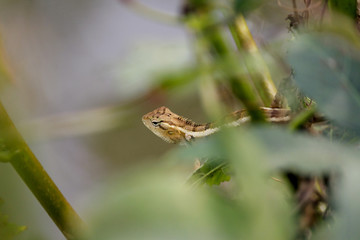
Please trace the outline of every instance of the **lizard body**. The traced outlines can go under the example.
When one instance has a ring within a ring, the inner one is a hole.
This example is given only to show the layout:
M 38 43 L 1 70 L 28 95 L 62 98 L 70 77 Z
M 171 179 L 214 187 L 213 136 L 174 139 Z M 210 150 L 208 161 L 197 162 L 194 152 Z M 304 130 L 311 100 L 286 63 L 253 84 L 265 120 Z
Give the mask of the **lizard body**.
M 184 144 L 194 139 L 208 136 L 220 130 L 224 126 L 230 127 L 231 126 L 238 126 L 250 121 L 251 119 L 246 110 L 235 111 L 223 121 L 218 123 L 214 123 L 198 124 L 174 113 L 164 106 L 158 108 L 153 111 L 146 114 L 141 118 L 145 126 L 162 139 L 170 143 L 177 143 Z M 259 109 L 263 112 L 267 121 L 272 122 L 285 123 L 290 121 L 291 113 L 289 109 L 275 108 L 269 108 L 263 107 Z

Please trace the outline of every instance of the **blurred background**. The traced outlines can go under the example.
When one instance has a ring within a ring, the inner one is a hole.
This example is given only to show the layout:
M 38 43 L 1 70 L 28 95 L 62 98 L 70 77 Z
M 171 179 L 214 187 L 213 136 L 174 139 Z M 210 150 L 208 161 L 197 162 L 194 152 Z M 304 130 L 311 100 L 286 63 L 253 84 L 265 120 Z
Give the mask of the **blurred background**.
M 112 116 L 111 108 L 133 99 L 146 91 L 150 84 L 150 76 L 142 75 L 143 79 L 124 79 L 122 68 L 135 68 L 139 66 L 137 60 L 147 64 L 162 55 L 155 51 L 147 50 L 151 55 L 143 54 L 144 59 L 134 57 L 137 50 L 145 49 L 150 45 L 157 45 L 157 50 L 161 50 L 161 44 L 166 44 L 171 50 L 171 44 L 184 50 L 189 43 L 183 26 L 168 24 L 152 20 L 128 8 L 117 1 L 21 1 L 0 1 L 0 32 L 8 63 L 11 68 L 14 80 L 4 93 L 3 102 L 17 126 L 32 121 L 34 130 L 25 125 L 25 136 L 35 154 L 73 207 L 82 215 L 89 206 L 88 194 L 105 178 L 114 173 L 120 174 L 127 165 L 155 157 L 172 147 L 153 136 L 142 124 L 140 116 L 160 104 L 165 104 L 164 99 L 155 99 L 135 111 L 133 116 L 126 123 L 126 128 L 119 128 L 119 124 L 114 123 L 111 131 L 103 131 L 101 127 L 86 127 L 89 122 L 99 114 L 95 112 L 84 116 L 80 113 L 98 109 L 111 109 L 105 114 Z M 5 202 L 3 211 L 10 216 L 12 221 L 27 226 L 27 230 L 18 239 L 63 239 L 63 236 L 10 165 L 2 164 L 0 170 L 0 196 Z M 145 3 L 155 8 L 176 15 L 181 1 L 152 0 Z M 69 119 L 69 115 L 74 120 L 67 124 L 56 125 L 57 121 Z M 35 137 L 30 133 L 43 132 L 41 136 Z M 75 130 L 85 125 L 84 130 L 79 133 Z
M 6 61 L 13 77 L 12 82 L 6 85 L 2 100 L 12 118 L 26 139 L 33 151 L 67 199 L 81 216 L 86 215 L 87 210 L 97 207 L 91 205 L 92 197 L 104 181 L 110 177 L 120 175 L 131 166 L 151 161 L 156 164 L 157 158 L 174 146 L 166 143 L 156 137 L 142 125 L 141 116 L 159 106 L 166 105 L 175 112 L 199 122 L 207 121 L 201 109 L 201 101 L 195 88 L 188 88 L 173 93 L 150 92 L 157 72 L 163 69 L 175 69 L 183 65 L 189 65 L 193 60 L 191 38 L 184 26 L 163 20 L 156 20 L 115 0 L 72 1 L 36 0 L 31 1 L 19 0 L 14 1 L 2 0 L 0 4 L 0 33 Z M 4 201 L 3 212 L 10 216 L 11 221 L 27 226 L 27 230 L 19 235 L 18 239 L 63 239 L 62 235 L 10 165 L 1 163 L 0 172 L 0 196 Z M 288 9 L 279 7 L 277 1 L 270 1 L 262 8 L 250 16 L 248 23 L 256 41 L 261 45 L 266 45 L 267 41 L 288 33 L 285 19 Z M 174 16 L 178 15 L 182 1 L 146 0 L 146 5 Z M 122 107 L 127 103 L 135 100 L 139 103 L 130 107 Z M 277 14 L 271 14 L 276 8 Z

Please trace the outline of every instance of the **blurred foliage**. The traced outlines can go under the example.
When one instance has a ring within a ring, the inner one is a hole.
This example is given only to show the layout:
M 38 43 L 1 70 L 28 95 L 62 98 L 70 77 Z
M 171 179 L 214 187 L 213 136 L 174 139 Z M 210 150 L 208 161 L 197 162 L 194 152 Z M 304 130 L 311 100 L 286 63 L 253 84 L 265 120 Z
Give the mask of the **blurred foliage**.
M 210 186 L 214 185 L 218 185 L 223 182 L 228 181 L 232 178 L 231 177 L 228 172 L 228 166 L 222 161 L 210 160 L 203 162 L 202 166 L 193 173 L 188 181 L 188 183 L 192 184 L 193 186 L 197 186 L 202 184 L 205 183 L 209 185 Z
M 253 10 L 257 9 L 262 3 L 263 5 L 264 0 L 255 0 L 251 1 L 247 0 L 234 0 L 234 10 L 237 12 L 241 12 L 239 13 L 245 14 L 252 11 Z
M 328 2 L 330 9 L 337 11 L 344 14 L 353 19 L 355 19 L 357 15 L 357 0 L 329 0 Z
M 288 32 L 284 22 L 285 37 L 280 41 L 286 53 L 270 61 L 277 61 L 272 72 L 285 73 L 278 87 L 278 93 L 273 103 L 275 107 L 290 108 L 293 115 L 290 123 L 277 126 L 267 122 L 259 107 L 270 107 L 269 90 L 273 79 L 264 77 L 268 74 L 267 63 L 260 58 L 260 52 L 252 37 L 245 20 L 237 21 L 262 5 L 264 1 L 237 0 L 225 1 L 187 0 L 183 2 L 181 23 L 188 29 L 193 41 L 192 52 L 186 46 L 158 47 L 148 44 L 143 52 L 128 58 L 124 68 L 114 74 L 127 79 L 123 93 L 140 97 L 155 94 L 160 89 L 170 94 L 179 89 L 198 91 L 205 111 L 210 121 L 220 118 L 222 114 L 240 106 L 248 111 L 252 122 L 237 128 L 227 126 L 217 133 L 202 139 L 196 139 L 185 147 L 176 147 L 150 166 L 145 164 L 107 181 L 94 201 L 92 212 L 88 216 L 89 232 L 85 239 L 250 239 L 286 240 L 291 239 L 357 239 L 360 234 L 357 224 L 360 220 L 360 212 L 357 206 L 360 199 L 360 192 L 358 187 L 360 166 L 358 137 L 360 133 L 360 66 L 359 35 L 350 19 L 332 14 L 325 16 L 323 11 L 313 11 L 317 18 L 309 14 L 312 1 L 304 1 L 306 8 L 300 11 L 294 5 L 288 18 L 291 22 Z M 353 2 L 330 1 L 331 6 L 352 16 L 354 9 Z M 0 161 L 6 161 L 10 156 L 0 141 Z M 202 165 L 194 171 L 192 167 L 194 160 L 202 160 Z M 138 108 L 139 100 L 128 104 L 132 108 Z M 297 180 L 296 184 L 290 177 L 292 174 Z M 275 47 L 270 41 L 267 48 Z M 311 16 L 320 21 L 311 21 Z M 189 52 L 194 56 L 188 57 Z
M 166 168 L 161 166 L 149 167 L 138 171 L 116 181 L 112 180 L 108 190 L 99 201 L 103 203 L 95 212 L 91 222 L 92 233 L 90 239 L 115 239 L 120 236 L 127 239 L 236 239 L 240 238 L 253 239 L 264 237 L 268 239 L 289 239 L 291 222 L 287 221 L 286 211 L 282 211 L 287 203 L 282 198 L 280 193 L 273 192 L 272 196 L 266 197 L 267 200 L 272 199 L 271 203 L 279 203 L 282 207 L 276 209 L 275 205 L 271 208 L 259 205 L 255 202 L 249 206 L 241 197 L 236 199 L 224 198 L 224 193 L 208 188 L 198 188 L 190 190 L 184 183 L 184 174 L 174 167 Z M 281 229 L 273 228 L 271 223 L 280 222 Z M 256 229 L 269 229 L 270 233 L 265 231 L 256 231 Z M 269 221 L 270 215 L 276 218 Z M 259 214 L 253 214 L 254 210 Z M 270 210 L 271 214 L 265 212 Z
M 173 90 L 185 87 L 198 89 L 205 110 L 211 120 L 237 106 L 242 106 L 247 109 L 252 119 L 248 125 L 237 128 L 225 127 L 221 131 L 206 138 L 198 139 L 185 148 L 176 148 L 163 156 L 156 166 L 140 168 L 120 179 L 112 179 L 107 191 L 98 201 L 102 206 L 91 215 L 91 239 L 113 239 L 119 236 L 130 239 L 186 239 L 356 239 L 359 234 L 356 224 L 360 219 L 356 205 L 360 197 L 360 193 L 355 189 L 360 168 L 358 143 L 360 113 L 359 74 L 359 35 L 356 31 L 352 20 L 333 14 L 324 17 L 324 13 L 314 11 L 322 25 L 311 19 L 310 11 L 313 1 L 305 1 L 306 8 L 301 10 L 291 9 L 290 31 L 281 43 L 286 49 L 280 58 L 271 58 L 273 68 L 271 72 L 288 73 L 279 81 L 278 92 L 271 106 L 290 108 L 293 115 L 291 123 L 275 127 L 265 122 L 259 108 L 268 104 L 255 87 L 258 76 L 263 76 L 267 66 L 258 66 L 266 63 L 255 55 L 250 45 L 238 44 L 237 40 L 251 39 L 250 31 L 234 31 L 235 12 L 239 14 L 248 14 L 262 5 L 264 1 L 224 1 L 222 6 L 214 1 L 188 1 L 183 4 L 184 22 L 193 35 L 195 62 L 188 66 L 180 66 L 174 70 L 165 69 L 154 77 L 153 89 Z M 190 169 L 196 159 L 203 164 L 194 171 Z M 230 42 L 228 33 L 230 29 L 234 42 Z M 274 47 L 271 42 L 267 48 Z M 296 182 L 289 176 L 295 176 Z
M 11 70 L 7 63 L 6 58 L 7 57 L 3 46 L 3 41 L 1 37 L 0 38 L 0 84 L 1 88 L 5 88 L 7 84 L 14 83 L 14 80 L 10 70 Z
M 325 33 L 317 34 L 315 33 L 310 35 L 304 35 L 298 38 L 290 47 L 289 62 L 294 67 L 294 77 L 299 87 L 310 97 L 316 101 L 322 111 L 331 119 L 340 125 L 359 134 L 360 132 L 360 124 L 358 120 L 360 117 L 360 84 L 358 78 L 360 74 L 359 63 L 360 65 L 360 50 L 345 40 Z
M 0 239 L 3 240 L 9 240 L 16 239 L 16 237 L 19 233 L 23 232 L 26 228 L 26 226 L 19 226 L 16 224 L 12 223 L 8 221 L 8 216 L 3 214 L 0 210 Z M 3 204 L 4 203 L 2 199 L 0 199 L 0 208 Z
M 192 66 L 192 56 L 188 46 L 176 40 L 171 43 L 163 42 L 148 41 L 145 45 L 138 43 L 135 47 L 136 51 L 130 52 L 126 59 L 121 61 L 121 67 L 114 70 L 113 73 L 116 77 L 124 81 L 119 82 L 119 88 L 121 95 L 125 98 L 131 98 L 145 93 L 152 85 L 155 79 L 161 79 L 159 80 L 155 80 L 155 83 L 162 82 L 159 84 L 165 88 L 170 88 L 173 86 L 183 85 L 187 83 L 191 80 L 195 79 L 198 69 Z
M 278 90 L 276 95 L 272 104 L 272 106 L 279 107 L 288 107 L 294 112 L 298 112 L 305 108 L 308 102 L 306 98 L 301 92 L 299 88 L 297 86 L 293 78 L 293 73 L 291 73 L 290 76 L 281 80 L 278 86 Z

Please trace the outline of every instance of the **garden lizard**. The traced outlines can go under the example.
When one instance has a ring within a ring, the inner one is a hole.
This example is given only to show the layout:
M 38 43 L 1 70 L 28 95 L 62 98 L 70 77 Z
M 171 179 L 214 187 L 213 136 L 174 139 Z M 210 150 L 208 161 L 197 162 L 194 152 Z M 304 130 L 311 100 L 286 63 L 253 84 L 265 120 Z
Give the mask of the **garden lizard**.
M 223 121 L 218 123 L 214 123 L 198 124 L 190 120 L 171 112 L 168 108 L 163 106 L 158 108 L 153 111 L 146 114 L 141 118 L 145 126 L 158 136 L 167 142 L 174 143 L 185 144 L 193 139 L 198 138 L 205 137 L 218 131 L 223 127 L 238 126 L 251 120 L 251 119 L 246 110 L 235 111 Z M 291 110 L 280 108 L 273 108 L 261 107 L 260 109 L 264 115 L 266 120 L 270 122 L 285 123 L 290 121 L 291 117 Z

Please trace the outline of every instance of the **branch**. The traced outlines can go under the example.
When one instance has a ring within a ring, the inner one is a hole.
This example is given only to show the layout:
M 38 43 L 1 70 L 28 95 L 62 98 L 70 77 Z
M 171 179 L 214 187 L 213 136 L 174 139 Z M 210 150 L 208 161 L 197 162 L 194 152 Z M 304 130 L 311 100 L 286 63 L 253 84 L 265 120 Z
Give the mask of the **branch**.
M 265 106 L 270 106 L 276 94 L 277 90 L 273 81 L 269 70 L 263 58 L 260 53 L 256 44 L 248 27 L 245 19 L 241 14 L 235 19 L 235 23 L 230 25 L 230 30 L 237 46 L 240 51 L 248 52 L 257 64 L 251 63 L 245 61 L 246 67 L 248 68 L 249 74 Z
M 35 156 L 19 133 L 11 120 L 2 104 L 0 102 L 0 152 L 5 153 L 8 157 L 7 161 L 11 163 L 11 164 L 40 203 L 66 238 L 70 240 L 78 239 L 84 228 L 84 224 L 80 218 L 59 190 Z

